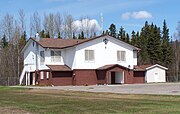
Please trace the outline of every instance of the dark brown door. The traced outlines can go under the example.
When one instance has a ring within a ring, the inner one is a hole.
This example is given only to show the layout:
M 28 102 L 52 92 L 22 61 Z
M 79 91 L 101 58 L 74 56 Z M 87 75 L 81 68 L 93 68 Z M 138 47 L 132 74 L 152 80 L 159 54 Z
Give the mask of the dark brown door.
M 111 84 L 115 84 L 115 72 L 111 72 Z

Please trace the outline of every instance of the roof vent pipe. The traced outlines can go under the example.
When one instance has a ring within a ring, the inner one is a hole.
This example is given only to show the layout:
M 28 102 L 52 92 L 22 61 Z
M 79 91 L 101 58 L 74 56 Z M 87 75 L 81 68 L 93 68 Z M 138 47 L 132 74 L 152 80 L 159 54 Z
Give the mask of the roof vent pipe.
M 38 31 L 35 36 L 36 41 L 39 41 L 40 39 Z

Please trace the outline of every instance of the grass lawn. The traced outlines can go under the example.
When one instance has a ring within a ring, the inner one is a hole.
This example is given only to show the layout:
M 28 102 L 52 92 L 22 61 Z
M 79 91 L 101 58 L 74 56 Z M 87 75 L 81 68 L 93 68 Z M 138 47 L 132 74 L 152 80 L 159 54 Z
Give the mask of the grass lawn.
M 32 113 L 55 114 L 64 114 L 68 113 L 70 114 L 74 113 L 81 114 L 90 114 L 92 113 L 99 114 L 111 113 L 128 114 L 180 114 L 180 96 L 160 95 L 136 95 L 122 94 L 100 93 L 77 92 L 69 91 L 51 90 L 29 89 L 18 88 L 8 87 L 0 87 L 0 113 L 6 113 L 14 111 L 14 113 Z

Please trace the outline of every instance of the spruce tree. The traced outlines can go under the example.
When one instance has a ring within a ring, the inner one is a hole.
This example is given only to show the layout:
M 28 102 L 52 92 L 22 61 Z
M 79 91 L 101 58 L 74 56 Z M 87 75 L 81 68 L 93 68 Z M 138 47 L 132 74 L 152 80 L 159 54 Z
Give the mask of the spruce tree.
M 24 47 L 26 43 L 26 35 L 27 37 L 26 32 L 25 30 L 21 36 L 19 43 L 19 47 L 20 49 Z
M 172 62 L 173 54 L 172 56 L 173 51 L 171 46 L 169 42 L 170 41 L 169 36 L 169 28 L 168 30 L 167 25 L 165 19 L 163 23 L 162 35 L 161 40 L 162 38 L 161 43 L 161 51 L 162 53 L 161 58 L 161 62 L 164 66 L 168 67 L 168 65 Z
M 147 45 L 147 49 L 150 60 L 150 63 L 153 64 L 159 63 L 159 60 L 161 56 L 161 52 L 160 41 L 161 38 L 160 33 L 160 28 L 155 25 L 154 26 L 152 22 L 152 25 L 148 26 L 150 27 L 150 31 Z
M 46 37 L 45 32 L 46 31 L 42 30 L 39 35 L 40 35 L 40 38 L 45 38 Z
M 144 27 L 141 29 L 139 41 L 138 44 L 139 42 L 139 47 L 141 50 L 139 54 L 138 52 L 138 59 L 139 57 L 138 62 L 139 65 L 144 64 L 149 64 L 149 58 L 147 49 L 147 45 L 149 33 L 149 26 L 147 21 L 146 20 Z
M 130 40 L 129 35 L 130 34 L 126 33 L 125 41 L 126 43 L 130 43 Z
M 111 24 L 109 28 L 109 35 L 116 38 L 116 26 L 113 24 Z
M 8 46 L 8 42 L 4 33 L 2 40 L 1 38 L 1 46 L 2 48 L 6 48 Z
M 136 46 L 136 34 L 134 30 L 133 30 L 131 34 L 131 45 Z
M 61 38 L 61 35 L 59 31 L 58 34 L 58 38 Z
M 127 40 L 126 39 L 126 34 L 124 29 L 121 25 L 121 27 L 119 31 L 118 38 L 122 40 L 123 41 Z

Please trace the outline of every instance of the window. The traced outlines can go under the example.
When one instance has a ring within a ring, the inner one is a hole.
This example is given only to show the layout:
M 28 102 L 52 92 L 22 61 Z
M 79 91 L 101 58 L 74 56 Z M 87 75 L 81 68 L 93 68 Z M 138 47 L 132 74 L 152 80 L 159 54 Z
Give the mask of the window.
M 44 72 L 42 70 L 40 73 L 40 79 L 44 79 Z
M 46 78 L 49 79 L 49 72 L 46 72 Z
M 85 61 L 94 61 L 94 50 L 85 50 Z
M 41 65 L 44 64 L 45 60 L 44 51 L 40 51 L 40 63 Z
M 61 62 L 61 51 L 51 51 L 51 62 Z
M 124 51 L 117 51 L 117 61 L 126 61 L 126 52 Z

